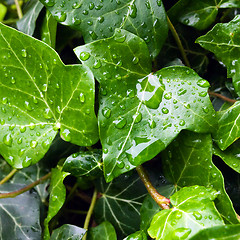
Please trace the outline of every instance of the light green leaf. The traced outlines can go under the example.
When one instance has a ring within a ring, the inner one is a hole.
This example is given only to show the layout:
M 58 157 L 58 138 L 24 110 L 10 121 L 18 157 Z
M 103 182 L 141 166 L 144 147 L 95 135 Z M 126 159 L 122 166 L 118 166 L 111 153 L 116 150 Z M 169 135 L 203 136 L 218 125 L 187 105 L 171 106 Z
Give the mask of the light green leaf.
M 90 70 L 83 66 L 79 65 L 65 66 L 55 51 L 47 45 L 35 39 L 6 26 L 0 23 L 0 47 L 1 51 L 0 62 L 0 107 L 1 111 L 0 128 L 0 153 L 10 165 L 16 168 L 21 168 L 26 167 L 37 162 L 42 158 L 49 148 L 52 141 L 60 129 L 61 137 L 65 140 L 80 145 L 91 145 L 97 142 L 98 138 L 96 118 L 94 111 L 94 79 Z
M 135 34 L 144 39 L 148 46 L 151 55 L 154 59 L 158 54 L 167 36 L 168 29 L 165 10 L 161 0 L 149 0 L 143 3 L 142 0 L 124 0 L 97 2 L 85 0 L 78 2 L 74 0 L 64 2 L 51 0 L 40 0 L 49 10 L 56 19 L 63 24 L 71 27 L 77 30 L 80 30 L 84 38 L 85 42 L 91 42 L 95 40 L 112 36 L 115 28 L 120 28 L 125 29 Z
M 188 68 L 180 66 L 165 68 L 153 74 L 148 74 L 151 70 L 151 64 L 145 43 L 138 37 L 123 30 L 116 30 L 115 35 L 109 39 L 101 40 L 76 48 L 75 52 L 85 65 L 89 66 L 92 70 L 95 76 L 101 85 L 100 107 L 98 117 L 100 132 L 100 137 L 103 149 L 104 172 L 106 181 L 110 181 L 115 177 L 151 159 L 166 147 L 178 134 L 183 129 L 188 129 L 197 132 L 212 132 L 215 122 L 214 118 L 215 112 L 207 94 L 208 82 L 201 78 L 192 70 Z
M 13 198 L 0 199 L 0 239 L 8 240 L 19 239 L 30 240 L 37 239 L 35 240 L 41 239 L 41 228 L 39 218 L 40 220 L 40 200 L 35 190 L 30 192 L 26 192 Z M 20 184 L 4 183 L 6 184 L 0 185 L 0 192 L 5 193 L 15 191 L 20 189 L 24 187 L 24 185 Z
M 117 240 L 117 236 L 114 228 L 110 222 L 105 221 L 96 227 L 92 228 L 90 228 L 89 232 L 87 234 L 87 240 Z
M 208 227 L 219 225 L 223 225 L 224 223 L 216 209 L 213 200 L 217 197 L 217 192 L 211 189 L 206 188 L 201 186 L 184 187 L 179 191 L 170 197 L 171 204 L 173 205 L 173 208 L 161 211 L 155 215 L 148 230 L 149 235 L 153 238 L 156 238 L 157 240 L 182 239 L 190 238 L 192 236 L 202 229 Z
M 93 179 L 100 175 L 102 171 L 101 166 L 102 165 L 101 161 L 102 155 L 102 151 L 97 149 L 90 151 L 82 151 L 75 153 L 68 157 L 64 163 L 63 167 L 63 171 L 68 172 L 77 177 L 81 177 L 85 176 L 90 178 Z
M 168 14 L 170 18 L 178 21 L 186 25 L 191 26 L 199 30 L 203 30 L 209 27 L 215 20 L 217 16 L 219 9 L 224 8 L 239 8 L 240 6 L 240 5 L 239 1 L 235 0 L 200 0 L 196 1 L 186 0 L 179 0 L 168 12 Z
M 212 162 L 212 139 L 210 134 L 199 134 L 185 131 L 180 134 L 168 147 L 162 154 L 163 163 L 164 171 L 165 176 L 178 188 L 195 185 L 201 185 L 207 187 L 213 187 L 218 193 L 216 201 L 216 206 L 222 217 L 227 223 L 238 223 L 237 217 L 230 200 L 225 190 L 223 177 L 221 173 Z
M 25 13 L 21 19 L 17 21 L 17 28 L 22 32 L 31 36 L 33 35 L 35 29 L 36 23 L 36 21 L 43 7 L 44 7 L 42 3 L 41 3 L 37 0 L 32 0 L 28 2 L 26 7 L 24 10 Z
M 146 240 L 148 239 L 146 233 L 142 231 L 138 231 L 134 233 L 123 239 L 126 240 Z
M 217 226 L 209 228 L 204 229 L 202 230 L 191 238 L 190 240 L 214 240 L 239 240 L 240 238 L 240 225 L 227 225 L 225 226 Z
M 0 22 L 4 20 L 2 19 L 4 19 L 7 12 L 7 7 L 4 5 L 0 3 Z
M 63 205 L 65 201 L 66 194 L 66 190 L 63 181 L 65 177 L 69 175 L 69 173 L 63 172 L 57 168 L 53 168 L 55 169 L 52 169 L 52 173 L 50 187 L 49 193 L 50 191 L 49 203 L 48 214 L 44 221 L 44 234 L 43 239 L 46 240 L 50 239 L 50 236 L 49 229 L 48 225 L 51 219 L 56 215 Z
M 51 236 L 50 240 L 81 240 L 85 234 L 86 232 L 86 230 L 82 228 L 80 228 L 76 226 L 68 224 L 65 224 L 60 227 L 54 230 Z
M 98 190 L 102 196 L 97 202 L 95 208 L 95 218 L 99 223 L 103 221 L 107 221 L 111 222 L 117 231 L 124 236 L 126 236 L 138 230 L 140 226 L 140 209 L 143 200 L 146 195 L 146 189 L 139 178 L 135 172 L 131 175 L 123 175 L 106 185 L 104 178 L 99 179 L 95 181 L 96 186 Z

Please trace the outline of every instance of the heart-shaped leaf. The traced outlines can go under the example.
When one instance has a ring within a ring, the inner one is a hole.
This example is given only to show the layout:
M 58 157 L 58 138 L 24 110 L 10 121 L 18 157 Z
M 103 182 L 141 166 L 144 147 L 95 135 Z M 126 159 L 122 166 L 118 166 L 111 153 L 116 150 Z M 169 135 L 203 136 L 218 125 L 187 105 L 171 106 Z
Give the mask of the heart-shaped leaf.
M 60 128 L 61 137 L 65 140 L 80 145 L 93 145 L 98 139 L 96 119 L 94 111 L 94 79 L 92 74 L 86 67 L 79 65 L 65 66 L 55 51 L 47 45 L 33 38 L 1 24 L 0 25 L 0 47 L 1 51 L 0 60 L 0 107 L 1 111 L 0 128 L 0 154 L 7 160 L 9 164 L 16 168 L 21 168 L 26 167 L 39 161 L 47 151 Z

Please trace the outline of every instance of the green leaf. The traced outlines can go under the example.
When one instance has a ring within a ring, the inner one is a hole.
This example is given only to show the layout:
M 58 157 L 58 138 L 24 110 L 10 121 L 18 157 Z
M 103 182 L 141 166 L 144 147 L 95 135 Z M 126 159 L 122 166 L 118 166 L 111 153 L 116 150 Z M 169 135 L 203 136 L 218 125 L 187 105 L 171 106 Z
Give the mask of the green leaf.
M 240 233 L 240 225 L 228 225 L 224 226 L 217 226 L 210 228 L 204 229 L 202 230 L 191 238 L 190 240 L 214 240 L 235 240 L 239 239 Z
M 36 192 L 30 191 L 17 196 L 13 198 L 0 199 L 0 221 L 1 225 L 0 232 L 0 238 L 6 240 L 21 239 L 28 240 L 37 239 L 41 239 L 41 228 L 39 218 L 40 220 L 40 200 Z M 20 189 L 25 186 L 21 184 L 17 184 L 5 183 L 4 185 L 0 185 L 0 192 L 5 193 L 15 191 Z
M 56 20 L 77 30 L 80 30 L 84 38 L 85 42 L 91 42 L 95 40 L 112 36 L 115 28 L 120 28 L 125 29 L 135 34 L 144 39 L 148 46 L 151 55 L 154 59 L 158 54 L 167 36 L 168 29 L 165 10 L 161 0 L 149 0 L 144 3 L 140 0 L 131 0 L 90 2 L 86 0 L 85 1 L 77 2 L 74 0 L 63 2 L 50 0 L 40 0 L 49 10 L 56 19 Z
M 92 70 L 95 76 L 101 85 L 100 105 L 98 118 L 100 130 L 100 137 L 103 149 L 104 172 L 106 181 L 110 181 L 115 177 L 151 159 L 166 147 L 178 134 L 183 129 L 188 129 L 197 132 L 208 132 L 212 131 L 215 123 L 214 117 L 215 113 L 207 94 L 207 90 L 209 83 L 201 78 L 191 69 L 184 67 L 171 67 L 162 69 L 156 73 L 147 75 L 151 71 L 150 67 L 151 62 L 144 42 L 136 36 L 123 30 L 117 30 L 114 36 L 108 39 L 96 41 L 92 43 L 76 48 L 75 52 L 85 65 L 89 66 Z
M 223 62 L 226 66 L 228 71 L 228 77 L 233 77 L 233 84 L 237 94 L 240 96 L 240 83 L 239 78 L 240 74 L 239 69 L 239 64 L 238 60 L 240 59 L 240 41 L 238 37 L 240 33 L 240 27 L 239 29 L 240 21 L 240 14 L 233 19 L 233 20 L 228 23 L 223 23 L 225 24 L 220 23 L 215 25 L 214 28 L 205 35 L 198 38 L 196 41 L 198 43 L 204 48 L 214 53 L 219 61 Z
M 7 12 L 7 7 L 4 5 L 0 3 L 0 22 L 4 20 L 2 19 L 4 19 Z
M 17 21 L 17 26 L 18 30 L 22 32 L 31 36 L 33 35 L 35 29 L 36 23 L 36 21 L 43 7 L 44 7 L 42 3 L 41 3 L 37 0 L 32 0 L 30 1 L 29 1 L 25 9 L 24 8 L 25 12 L 23 16 L 20 20 Z
M 191 26 L 199 30 L 203 30 L 209 27 L 215 20 L 217 16 L 219 9 L 224 8 L 239 8 L 240 6 L 240 5 L 239 1 L 235 0 L 200 0 L 196 1 L 186 0 L 179 0 L 168 12 L 168 14 L 170 18 L 178 21 L 186 25 Z
M 52 141 L 60 129 L 61 137 L 65 140 L 80 145 L 91 145 L 97 142 L 98 138 L 96 118 L 94 111 L 94 79 L 92 74 L 87 68 L 80 65 L 65 66 L 55 51 L 47 45 L 35 39 L 6 26 L 0 24 L 0 46 L 1 51 L 0 66 L 0 107 L 1 111 L 0 128 L 0 153 L 10 165 L 16 168 L 21 168 L 26 167 L 37 162 L 42 158 L 49 148 Z
M 114 228 L 110 222 L 105 221 L 96 227 L 90 229 L 87 235 L 87 240 L 117 240 L 117 236 Z
M 142 231 L 138 231 L 134 233 L 123 239 L 126 240 L 146 240 L 148 239 L 146 233 Z
M 221 214 L 225 221 L 225 222 L 233 224 L 238 222 L 236 215 L 231 202 L 225 190 L 224 185 L 224 181 L 223 177 L 221 173 L 212 162 L 212 140 L 210 134 L 199 134 L 185 131 L 180 134 L 176 140 L 164 151 L 162 155 L 164 171 L 166 177 L 171 180 L 173 184 L 179 188 L 187 186 L 196 185 L 201 185 L 207 187 L 213 187 L 219 193 L 216 200 L 216 206 L 218 210 Z
M 144 186 L 135 171 L 133 175 L 123 175 L 108 184 L 105 182 L 104 178 L 95 181 L 96 186 L 98 190 L 102 196 L 97 202 L 95 208 L 95 215 L 97 222 L 108 221 L 112 223 L 116 230 L 120 232 L 124 237 L 138 230 L 140 225 L 140 208 L 142 204 L 143 199 L 146 194 L 146 190 Z
M 82 228 L 80 228 L 76 226 L 68 224 L 65 224 L 60 227 L 54 230 L 51 236 L 50 240 L 81 240 L 85 234 L 86 232 L 86 230 Z
M 63 172 L 57 168 L 53 168 L 55 169 L 52 169 L 52 173 L 50 187 L 50 192 L 49 203 L 48 214 L 44 221 L 44 234 L 43 239 L 46 240 L 50 239 L 50 236 L 49 229 L 48 225 L 51 219 L 56 215 L 63 205 L 65 201 L 66 194 L 66 190 L 63 181 L 65 177 L 69 175 L 69 173 Z
M 88 151 L 87 152 L 83 151 L 82 151 L 75 153 L 68 157 L 64 163 L 63 167 L 63 171 L 68 172 L 77 177 L 81 177 L 85 176 L 90 178 L 93 179 L 100 175 L 102 171 L 101 166 L 102 165 L 101 161 L 102 155 L 102 151 L 97 149 L 96 150 Z
M 155 215 L 148 230 L 149 235 L 153 238 L 160 240 L 179 239 L 184 239 L 188 238 L 192 236 L 202 229 L 208 227 L 219 225 L 223 225 L 224 223 L 220 215 L 217 211 L 213 202 L 217 195 L 217 191 L 200 186 L 184 187 L 179 191 L 170 197 L 171 204 L 173 205 L 173 208 L 161 211 Z
M 213 153 L 221 158 L 226 164 L 237 172 L 240 173 L 240 148 L 239 141 L 238 141 L 234 143 L 228 148 L 224 151 L 223 151 L 216 146 L 213 145 Z

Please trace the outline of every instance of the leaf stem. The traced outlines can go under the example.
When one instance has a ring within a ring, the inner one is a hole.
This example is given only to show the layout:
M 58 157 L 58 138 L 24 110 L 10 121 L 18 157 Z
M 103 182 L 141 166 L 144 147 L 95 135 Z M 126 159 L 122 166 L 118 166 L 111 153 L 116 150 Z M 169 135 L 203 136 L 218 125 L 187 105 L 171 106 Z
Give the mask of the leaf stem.
M 167 198 L 159 194 L 156 189 L 155 189 L 150 181 L 148 176 L 144 168 L 140 165 L 141 166 L 136 167 L 137 173 L 138 171 L 139 176 L 147 189 L 147 190 L 151 196 L 159 206 L 163 209 L 169 209 L 170 207 L 169 208 L 170 203 L 170 199 Z
M 94 192 L 92 198 L 91 204 L 88 211 L 84 224 L 84 229 L 88 230 L 89 224 L 93 211 L 97 198 L 97 190 L 95 187 Z M 87 231 L 85 235 L 84 234 L 83 240 L 86 240 L 87 238 Z
M 8 181 L 18 170 L 17 169 L 13 169 L 11 172 L 0 181 L 0 185 L 1 185 Z
M 190 65 L 189 61 L 187 57 L 181 41 L 179 36 L 176 30 L 173 25 L 168 16 L 167 15 L 167 20 L 169 28 L 176 42 L 182 56 L 186 66 L 189 67 L 190 67 Z
M 209 93 L 208 91 L 209 95 L 217 97 L 223 100 L 231 103 L 235 103 L 237 101 L 233 99 L 231 99 L 218 93 L 213 92 L 209 91 Z
M 36 181 L 30 184 L 25 187 L 15 191 L 7 193 L 1 193 L 0 195 L 0 199 L 3 198 L 13 198 L 29 190 L 46 180 L 51 177 L 51 172 L 47 174 Z
M 18 0 L 15 0 L 16 9 L 17 9 L 18 18 L 21 19 L 23 16 L 22 9 L 21 8 Z

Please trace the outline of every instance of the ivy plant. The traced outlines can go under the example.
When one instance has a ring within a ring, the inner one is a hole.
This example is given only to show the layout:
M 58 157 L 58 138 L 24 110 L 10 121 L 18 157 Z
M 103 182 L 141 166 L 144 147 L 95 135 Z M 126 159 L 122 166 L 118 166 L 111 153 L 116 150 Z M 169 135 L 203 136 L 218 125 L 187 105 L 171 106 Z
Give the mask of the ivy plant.
M 240 54 L 239 50 L 240 2 L 235 0 L 200 1 L 178 0 L 173 1 L 159 0 L 98 0 L 94 1 L 76 0 L 61 1 L 53 0 L 30 0 L 16 1 L 0 0 L 0 223 L 0 238 L 6 240 L 18 239 L 51 240 L 59 239 L 90 240 L 140 240 L 155 239 L 159 240 L 240 239 L 240 161 L 240 109 L 239 105 L 240 89 Z

